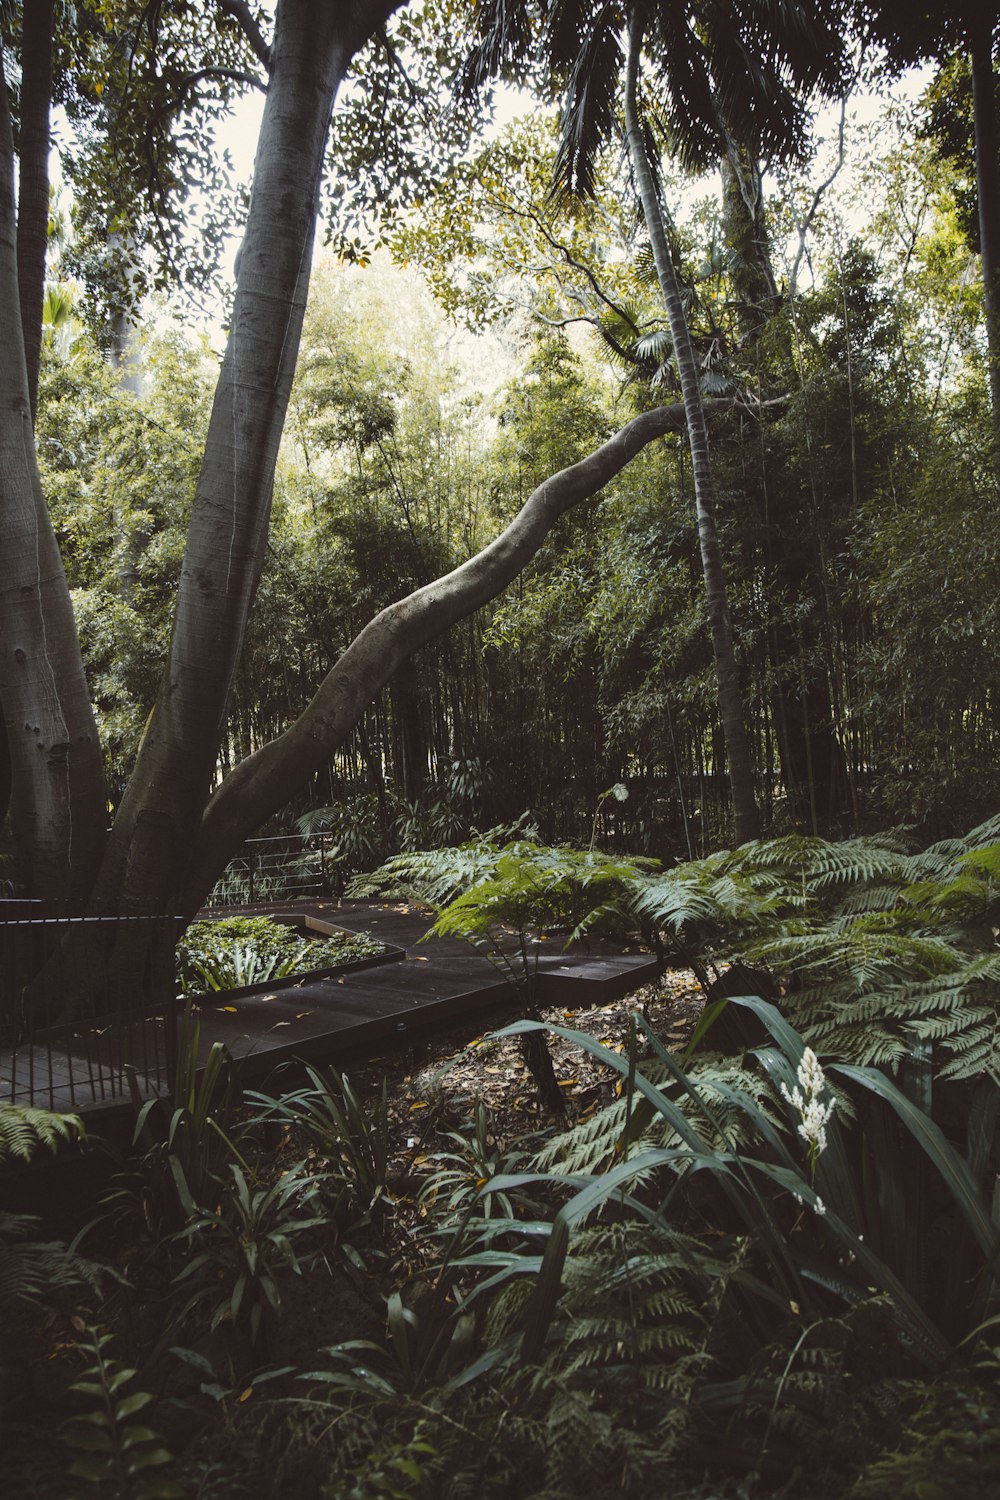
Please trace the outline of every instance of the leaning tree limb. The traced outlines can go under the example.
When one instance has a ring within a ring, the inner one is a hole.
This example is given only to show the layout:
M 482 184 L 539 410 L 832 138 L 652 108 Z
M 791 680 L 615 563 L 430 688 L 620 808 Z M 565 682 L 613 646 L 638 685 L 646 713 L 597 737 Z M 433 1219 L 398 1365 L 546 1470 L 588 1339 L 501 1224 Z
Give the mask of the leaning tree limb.
M 480 552 L 449 573 L 381 610 L 363 629 L 330 670 L 308 707 L 288 729 L 236 766 L 209 800 L 191 858 L 186 883 L 176 896 L 175 909 L 188 915 L 196 910 L 243 839 L 288 801 L 290 792 L 327 763 L 392 674 L 419 649 L 499 594 L 529 563 L 556 522 L 568 509 L 593 496 L 655 439 L 685 427 L 685 409 L 680 403 L 642 413 L 586 458 L 551 477 L 538 486 L 506 529 Z M 704 403 L 710 411 L 730 410 L 734 403 L 727 398 Z

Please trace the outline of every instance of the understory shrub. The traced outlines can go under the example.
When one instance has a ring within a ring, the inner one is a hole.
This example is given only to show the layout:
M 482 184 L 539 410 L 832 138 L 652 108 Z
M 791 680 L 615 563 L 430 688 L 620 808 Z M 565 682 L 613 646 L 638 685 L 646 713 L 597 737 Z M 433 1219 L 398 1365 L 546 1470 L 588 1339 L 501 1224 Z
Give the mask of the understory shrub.
M 556 1036 L 601 1066 L 603 1107 L 512 1140 L 482 1100 L 457 1107 L 441 1068 L 431 1098 L 358 1085 L 336 1071 L 308 1068 L 287 1087 L 236 1097 L 219 1053 L 198 1073 L 196 1031 L 182 1050 L 174 1101 L 142 1105 L 138 1137 L 158 1252 L 129 1261 L 132 1289 L 198 1348 L 173 1352 L 196 1385 L 176 1399 L 206 1434 L 201 1450 L 176 1459 L 181 1476 L 225 1470 L 234 1494 L 456 1500 L 565 1500 L 605 1492 L 695 1500 L 856 1500 L 996 1493 L 998 1317 L 1000 1089 L 994 1058 L 1000 893 L 1000 825 L 917 852 L 893 836 L 834 844 L 799 837 L 753 844 L 665 870 L 585 852 L 490 840 L 401 859 L 374 879 L 418 879 L 439 910 L 438 928 L 488 943 L 516 967 L 530 1008 L 534 932 L 644 923 L 675 961 L 694 962 L 710 999 L 685 1043 L 665 1043 L 652 1020 L 633 1010 L 622 1049 L 528 1015 L 495 1039 Z M 321 1313 L 334 1288 L 351 1307 L 331 1332 Z M 732 964 L 727 988 L 759 979 L 767 996 L 713 987 Z M 131 1354 L 137 1390 L 163 1389 Z M 151 1407 L 151 1429 L 169 1432 L 167 1402 Z

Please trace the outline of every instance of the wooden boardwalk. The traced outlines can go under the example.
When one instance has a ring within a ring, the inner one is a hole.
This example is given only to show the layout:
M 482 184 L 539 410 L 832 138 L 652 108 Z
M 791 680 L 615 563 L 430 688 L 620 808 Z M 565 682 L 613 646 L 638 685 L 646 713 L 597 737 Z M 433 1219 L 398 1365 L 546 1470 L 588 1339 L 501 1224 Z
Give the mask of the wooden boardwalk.
M 341 971 L 197 997 L 201 1026 L 200 1048 L 203 1059 L 214 1042 L 223 1042 L 245 1078 L 261 1078 L 289 1060 L 338 1063 L 463 1019 L 487 1020 L 500 1011 L 517 1012 L 518 989 L 486 956 L 459 939 L 421 941 L 432 920 L 426 912 L 403 903 L 384 905 L 310 902 L 271 910 L 321 932 L 339 929 L 369 932 L 387 945 L 387 954 Z M 599 944 L 589 953 L 578 946 L 565 953 L 558 939 L 538 944 L 536 996 L 540 1006 L 573 1009 L 608 1003 L 656 977 L 656 960 L 648 954 L 614 952 Z M 129 1096 L 120 1074 L 100 1079 L 100 1087 L 88 1088 L 89 1061 L 37 1048 L 0 1056 L 0 1097 L 24 1096 L 29 1083 L 36 1102 L 55 1109 L 71 1109 L 88 1116 L 119 1105 Z M 141 1090 L 163 1090 L 162 1070 L 145 1079 L 139 1058 L 133 1060 Z

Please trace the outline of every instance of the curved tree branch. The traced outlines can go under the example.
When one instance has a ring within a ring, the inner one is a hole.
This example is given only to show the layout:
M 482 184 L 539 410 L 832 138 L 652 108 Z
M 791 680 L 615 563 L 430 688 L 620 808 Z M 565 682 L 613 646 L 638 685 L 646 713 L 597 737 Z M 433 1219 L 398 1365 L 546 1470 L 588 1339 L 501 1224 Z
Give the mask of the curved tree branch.
M 423 646 L 493 598 L 524 569 L 558 519 L 572 506 L 592 497 L 650 443 L 669 432 L 683 430 L 686 418 L 682 403 L 641 413 L 588 457 L 542 482 L 503 532 L 475 556 L 442 577 L 382 610 L 367 624 L 330 670 L 307 709 L 285 732 L 243 761 L 226 777 L 209 802 L 190 862 L 187 883 L 176 895 L 176 909 L 189 914 L 197 910 L 232 852 L 262 821 L 286 803 L 293 788 L 325 765 L 391 675 Z M 731 410 L 731 399 L 705 402 L 707 411 Z
M 269 73 L 271 66 L 271 50 L 248 4 L 243 0 L 217 0 L 220 10 L 234 20 L 247 38 L 255 54 Z
M 267 85 L 259 76 L 246 70 L 219 66 L 206 66 L 179 79 L 177 93 L 170 101 L 154 113 L 153 120 L 157 121 L 183 107 L 188 97 L 200 82 L 207 79 L 242 83 L 266 95 Z

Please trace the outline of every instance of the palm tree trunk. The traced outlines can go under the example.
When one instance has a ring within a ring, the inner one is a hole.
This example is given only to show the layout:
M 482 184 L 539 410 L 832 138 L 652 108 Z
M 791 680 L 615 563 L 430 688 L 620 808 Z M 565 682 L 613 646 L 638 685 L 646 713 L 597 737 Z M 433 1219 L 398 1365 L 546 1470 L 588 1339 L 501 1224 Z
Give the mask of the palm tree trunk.
M 675 354 L 686 416 L 693 472 L 699 544 L 733 802 L 737 843 L 741 843 L 760 835 L 760 816 L 755 796 L 753 771 L 736 659 L 726 583 L 716 525 L 715 501 L 705 417 L 693 348 L 674 267 L 666 237 L 658 194 L 638 117 L 636 97 L 642 33 L 642 20 L 635 16 L 631 22 L 625 93 L 626 137 Z

